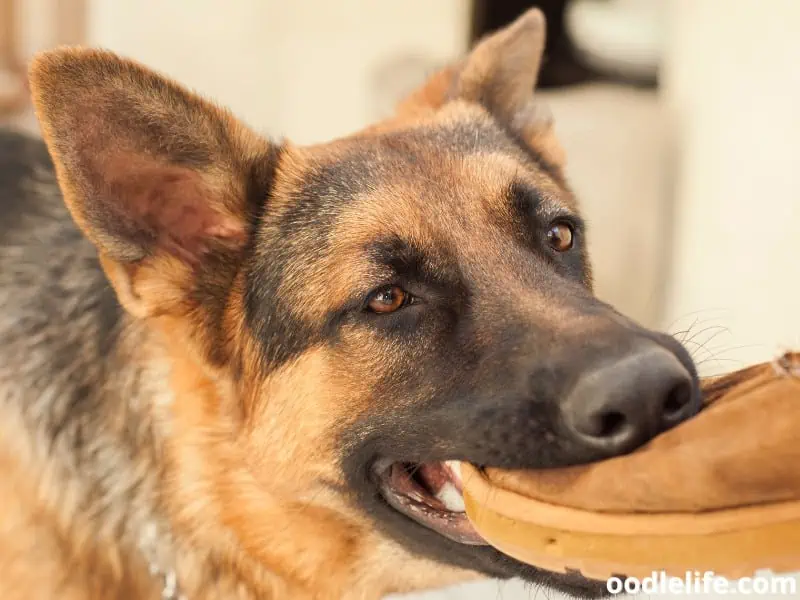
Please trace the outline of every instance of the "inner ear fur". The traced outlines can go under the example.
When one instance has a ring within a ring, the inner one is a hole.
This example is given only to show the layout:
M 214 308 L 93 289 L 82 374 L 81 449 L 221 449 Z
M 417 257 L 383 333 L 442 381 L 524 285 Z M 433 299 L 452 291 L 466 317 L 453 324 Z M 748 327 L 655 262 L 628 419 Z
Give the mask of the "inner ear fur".
M 136 290 L 147 289 L 172 290 L 174 295 L 187 292 L 195 273 L 204 267 L 212 253 L 234 256 L 246 246 L 250 222 L 266 194 L 254 193 L 254 184 L 273 168 L 277 150 L 227 112 L 163 76 L 135 62 L 106 51 L 77 48 L 62 48 L 36 56 L 29 71 L 34 104 L 66 203 L 76 223 L 97 247 L 104 267 L 125 305 L 140 317 L 156 310 Z M 139 281 L 145 275 L 152 280 Z

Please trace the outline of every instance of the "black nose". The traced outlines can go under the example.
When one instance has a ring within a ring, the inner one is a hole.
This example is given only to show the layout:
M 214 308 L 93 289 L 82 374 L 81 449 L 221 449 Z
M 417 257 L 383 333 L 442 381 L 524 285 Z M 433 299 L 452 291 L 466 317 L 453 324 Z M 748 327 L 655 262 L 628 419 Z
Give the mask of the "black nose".
M 699 400 L 694 378 L 673 353 L 658 345 L 653 344 L 586 373 L 581 376 L 563 405 L 563 418 L 570 433 L 581 446 L 601 456 L 615 456 L 631 451 L 667 429 L 681 422 L 696 412 Z

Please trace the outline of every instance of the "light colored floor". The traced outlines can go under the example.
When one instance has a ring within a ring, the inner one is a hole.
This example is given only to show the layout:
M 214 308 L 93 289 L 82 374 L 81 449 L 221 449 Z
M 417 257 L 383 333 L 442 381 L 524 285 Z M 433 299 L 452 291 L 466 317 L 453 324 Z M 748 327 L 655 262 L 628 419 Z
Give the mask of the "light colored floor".
M 566 597 L 551 591 L 538 591 L 531 586 L 520 581 L 501 582 L 491 581 L 485 581 L 429 593 L 391 597 L 386 600 L 540 600 L 561 600 Z

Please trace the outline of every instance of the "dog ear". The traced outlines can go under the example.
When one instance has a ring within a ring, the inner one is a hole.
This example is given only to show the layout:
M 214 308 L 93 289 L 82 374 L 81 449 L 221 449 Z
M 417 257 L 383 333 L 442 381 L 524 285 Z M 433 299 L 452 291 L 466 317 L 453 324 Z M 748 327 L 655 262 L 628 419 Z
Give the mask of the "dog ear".
M 551 116 L 546 108 L 534 99 L 534 90 L 542 63 L 546 37 L 546 24 L 544 14 L 537 8 L 531 8 L 511 24 L 479 41 L 464 61 L 437 73 L 400 105 L 399 112 L 403 115 L 437 110 L 454 99 L 480 104 L 496 118 L 515 131 L 529 144 L 544 155 L 547 160 L 560 167 L 564 161 L 564 155 L 554 135 Z
M 210 257 L 235 257 L 246 245 L 253 210 L 252 178 L 267 170 L 275 152 L 269 143 L 249 131 L 230 114 L 141 65 L 104 51 L 66 48 L 36 56 L 29 72 L 35 107 L 68 208 L 77 224 L 98 248 L 104 268 L 125 307 L 142 317 L 167 308 L 168 300 L 186 293 L 198 271 L 206 267 Z

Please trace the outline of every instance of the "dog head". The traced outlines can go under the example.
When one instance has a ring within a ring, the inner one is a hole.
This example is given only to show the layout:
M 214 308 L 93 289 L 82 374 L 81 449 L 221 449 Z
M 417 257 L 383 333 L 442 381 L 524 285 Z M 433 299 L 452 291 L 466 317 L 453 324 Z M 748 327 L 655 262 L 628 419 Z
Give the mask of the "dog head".
M 544 47 L 544 16 L 533 9 L 507 28 L 485 39 L 460 63 L 435 75 L 385 122 L 329 144 L 301 148 L 260 138 L 229 114 L 144 67 L 102 51 L 64 49 L 40 56 L 30 71 L 35 103 L 72 217 L 98 249 L 104 269 L 125 309 L 154 333 L 170 359 L 174 395 L 168 447 L 174 488 L 169 496 L 176 526 L 241 566 L 241 556 L 310 589 L 408 590 L 457 581 L 471 571 L 501 577 L 520 576 L 582 593 L 601 589 L 578 577 L 543 574 L 484 546 L 463 515 L 455 460 L 511 469 L 570 465 L 628 452 L 689 415 L 697 398 L 697 378 L 688 355 L 672 338 L 645 330 L 593 297 L 584 222 L 565 180 L 562 155 L 550 122 L 532 95 Z

